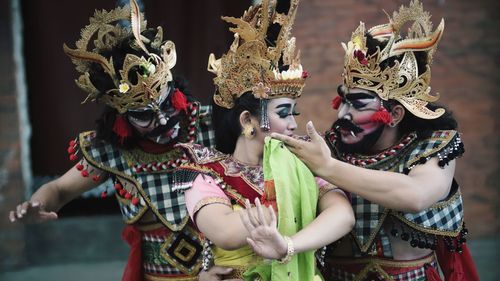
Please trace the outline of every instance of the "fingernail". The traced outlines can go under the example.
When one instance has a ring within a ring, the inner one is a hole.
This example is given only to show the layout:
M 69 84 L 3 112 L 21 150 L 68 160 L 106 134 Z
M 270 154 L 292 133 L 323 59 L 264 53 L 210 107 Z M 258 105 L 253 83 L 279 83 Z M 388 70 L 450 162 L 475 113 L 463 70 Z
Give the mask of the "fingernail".
M 36 201 L 31 204 L 33 205 L 31 206 L 36 207 L 40 205 L 40 202 Z

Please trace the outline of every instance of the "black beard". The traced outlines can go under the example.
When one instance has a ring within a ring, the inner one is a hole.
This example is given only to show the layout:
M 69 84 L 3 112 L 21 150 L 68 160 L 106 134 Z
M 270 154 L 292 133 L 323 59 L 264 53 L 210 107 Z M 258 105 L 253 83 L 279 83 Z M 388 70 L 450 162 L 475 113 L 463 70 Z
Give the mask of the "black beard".
M 373 132 L 369 134 L 364 136 L 359 142 L 352 144 L 346 144 L 342 142 L 342 138 L 340 136 L 340 132 L 336 130 L 334 131 L 336 132 L 338 141 L 337 146 L 338 150 L 342 153 L 348 153 L 365 154 L 365 155 L 369 154 L 375 144 L 379 139 L 384 129 L 384 126 L 381 126 Z

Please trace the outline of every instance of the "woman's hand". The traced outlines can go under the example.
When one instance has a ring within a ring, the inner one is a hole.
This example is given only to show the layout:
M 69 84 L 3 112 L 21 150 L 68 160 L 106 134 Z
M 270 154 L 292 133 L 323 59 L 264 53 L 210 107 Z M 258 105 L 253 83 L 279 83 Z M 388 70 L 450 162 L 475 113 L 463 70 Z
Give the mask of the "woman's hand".
M 322 136 L 318 134 L 314 127 L 313 123 L 309 121 L 306 126 L 307 133 L 311 140 L 310 142 L 296 139 L 291 137 L 276 133 L 272 133 L 271 137 L 284 142 L 292 153 L 294 153 L 301 161 L 305 163 L 312 172 L 321 177 L 323 177 L 328 174 L 330 169 L 328 164 L 332 159 L 330 150 Z
M 54 212 L 49 212 L 45 211 L 43 204 L 37 201 L 27 201 L 22 203 L 17 206 L 16 210 L 10 211 L 9 218 L 11 222 L 19 221 L 25 223 L 37 223 L 44 222 L 57 219 L 58 215 Z
M 264 258 L 271 259 L 279 259 L 287 255 L 287 243 L 283 236 L 277 231 L 277 221 L 275 213 L 272 207 L 270 206 L 266 208 L 262 206 L 258 198 L 255 201 L 256 208 L 252 209 L 248 200 L 246 202 L 246 209 L 240 211 L 241 220 L 247 229 L 250 235 L 247 239 L 248 244 L 251 246 L 255 253 Z M 268 212 L 268 219 L 266 219 L 265 212 Z
M 228 274 L 232 273 L 233 269 L 228 267 L 214 266 L 207 271 L 201 271 L 199 275 L 198 276 L 198 280 L 201 281 L 244 281 L 240 279 L 222 279 L 224 275 L 228 275 Z

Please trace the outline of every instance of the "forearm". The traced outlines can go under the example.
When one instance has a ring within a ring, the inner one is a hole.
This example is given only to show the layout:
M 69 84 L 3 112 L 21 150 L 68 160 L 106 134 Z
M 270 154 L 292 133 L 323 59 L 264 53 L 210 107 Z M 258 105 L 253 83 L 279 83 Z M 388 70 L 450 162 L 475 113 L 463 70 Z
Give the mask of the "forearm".
M 346 235 L 352 228 L 355 221 L 351 205 L 349 203 L 344 196 L 343 201 L 337 200 L 327 208 L 320 213 L 312 222 L 300 231 L 291 237 L 296 252 L 302 252 L 317 249 L 336 241 Z M 310 238 L 314 236 L 314 240 Z
M 416 212 L 433 204 L 447 193 L 449 182 L 442 183 L 442 176 L 440 175 L 425 173 L 420 173 L 413 177 L 401 173 L 373 170 L 359 167 L 342 162 L 335 159 L 331 159 L 321 172 L 321 177 L 335 185 L 349 192 L 354 193 L 372 202 L 376 203 L 385 207 L 401 211 Z M 440 176 L 433 181 L 433 175 Z M 449 179 L 452 180 L 452 173 Z M 439 169 L 436 164 L 436 169 Z
M 45 210 L 50 212 L 52 211 L 56 212 L 63 206 L 71 200 L 65 199 L 57 185 L 53 182 L 49 182 L 49 183 L 42 185 L 32 196 L 30 200 L 32 202 L 38 202 L 42 204 Z

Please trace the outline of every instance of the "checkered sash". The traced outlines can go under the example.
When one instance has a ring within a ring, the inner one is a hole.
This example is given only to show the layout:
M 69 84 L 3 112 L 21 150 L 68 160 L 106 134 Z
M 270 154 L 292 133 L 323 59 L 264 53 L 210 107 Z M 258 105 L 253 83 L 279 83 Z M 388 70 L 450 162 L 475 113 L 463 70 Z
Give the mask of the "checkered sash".
M 181 229 L 188 219 L 185 203 L 184 194 L 176 192 L 172 190 L 173 182 L 173 175 L 172 171 L 149 173 L 135 173 L 127 163 L 120 150 L 111 145 L 104 142 L 95 140 L 95 134 L 92 132 L 81 133 L 81 140 L 80 145 L 85 158 L 90 164 L 119 178 L 127 180 L 137 188 L 145 201 L 155 214 L 159 216 L 159 220 L 170 229 L 174 231 Z M 121 209 L 126 221 L 130 220 L 132 216 L 137 215 L 129 207 Z

